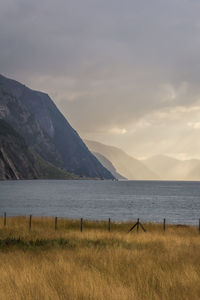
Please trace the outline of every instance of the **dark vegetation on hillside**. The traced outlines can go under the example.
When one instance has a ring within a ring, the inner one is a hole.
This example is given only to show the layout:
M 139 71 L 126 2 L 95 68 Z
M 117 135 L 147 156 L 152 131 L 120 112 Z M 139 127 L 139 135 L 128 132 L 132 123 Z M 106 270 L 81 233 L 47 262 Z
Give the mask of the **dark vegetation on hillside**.
M 76 177 L 61 170 L 57 168 L 43 159 L 41 157 L 28 147 L 23 137 L 18 134 L 6 121 L 0 119 L 0 179 L 37 179 L 41 178 L 45 179 L 49 178 L 56 179 L 68 179 Z

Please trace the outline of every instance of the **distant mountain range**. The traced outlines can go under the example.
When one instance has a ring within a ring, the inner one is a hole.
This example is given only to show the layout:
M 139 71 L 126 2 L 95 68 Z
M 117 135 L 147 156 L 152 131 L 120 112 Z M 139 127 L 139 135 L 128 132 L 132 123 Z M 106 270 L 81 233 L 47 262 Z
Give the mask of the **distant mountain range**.
M 200 160 L 196 159 L 182 161 L 174 158 L 163 155 L 154 156 L 144 160 L 138 160 L 130 156 L 120 149 L 116 147 L 106 145 L 99 142 L 84 140 L 88 147 L 101 162 L 117 179 L 121 179 L 125 178 L 131 180 L 137 179 L 144 180 L 194 180 L 200 181 Z
M 32 90 L 20 83 L 0 75 L 0 179 L 34 179 L 41 178 L 46 179 L 50 178 L 55 179 L 70 179 L 85 178 L 114 179 L 165 180 L 200 180 L 200 160 L 195 159 L 182 161 L 177 159 L 162 155 L 154 156 L 144 160 L 139 160 L 129 155 L 119 148 L 92 141 L 87 141 L 83 142 L 79 135 L 70 125 L 47 94 L 37 91 Z
M 102 164 L 115 176 L 119 179 L 122 177 L 129 179 L 139 179 L 143 180 L 148 179 L 159 179 L 159 177 L 152 171 L 142 162 L 132 157 L 126 153 L 122 150 L 116 147 L 110 146 L 97 142 L 93 141 L 85 140 L 85 142 L 89 149 L 100 159 Z M 101 159 L 100 155 L 107 159 L 112 165 L 112 169 L 108 164 L 108 162 L 103 162 L 105 161 Z M 115 168 L 115 172 L 113 172 L 113 167 Z M 120 174 L 120 176 L 117 175 Z
M 113 179 L 114 177 L 98 160 L 89 150 L 79 136 L 77 132 L 73 129 L 65 118 L 61 113 L 47 94 L 37 91 L 33 91 L 20 83 L 0 75 L 0 119 L 5 121 L 17 132 L 19 136 L 23 138 L 27 147 L 42 159 L 59 170 L 63 170 L 64 172 L 63 178 L 70 173 L 81 177 L 107 179 Z M 20 154 L 20 147 L 13 157 L 13 162 L 17 160 Z M 4 155 L 9 159 L 9 155 L 4 151 Z M 41 173 L 37 177 L 42 177 L 45 175 Z M 25 173 L 20 176 L 26 178 Z M 7 141 L 11 141 L 11 137 Z M 50 173 L 48 178 L 51 178 Z
M 149 158 L 145 160 L 143 160 L 143 163 L 156 173 L 161 179 L 166 180 L 200 180 L 200 160 L 196 159 L 186 160 L 180 160 L 166 156 L 162 155 L 158 155 Z

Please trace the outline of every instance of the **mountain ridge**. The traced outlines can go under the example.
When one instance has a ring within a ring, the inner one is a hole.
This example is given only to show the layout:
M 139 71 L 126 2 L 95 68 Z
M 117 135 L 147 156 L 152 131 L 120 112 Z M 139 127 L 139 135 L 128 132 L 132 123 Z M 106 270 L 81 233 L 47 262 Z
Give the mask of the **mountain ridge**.
M 60 112 L 50 97 L 46 93 L 35 91 L 16 81 L 0 75 L 0 118 L 5 120 L 19 132 L 25 139 L 28 145 L 34 149 L 43 159 L 55 165 L 56 167 L 65 169 L 66 171 L 83 177 L 107 179 L 114 179 L 113 175 L 105 168 L 89 150 L 75 130 L 71 126 L 64 116 Z
M 117 172 L 116 168 L 114 166 L 111 161 L 106 158 L 106 157 L 99 153 L 95 152 L 93 152 L 93 153 L 105 168 L 109 170 L 113 175 L 116 179 L 120 180 L 124 180 L 128 179 L 126 178 Z
M 153 170 L 159 175 L 162 180 L 190 180 L 188 181 L 195 180 L 200 180 L 200 160 L 197 159 L 181 160 L 165 155 L 155 155 L 151 157 L 144 160 L 142 160 L 147 166 Z
M 85 142 L 91 151 L 99 153 L 107 158 L 113 165 L 118 173 L 122 176 L 128 179 L 134 180 L 135 179 L 146 180 L 153 179 L 151 180 L 158 179 L 159 179 L 157 175 L 147 167 L 140 161 L 132 157 L 119 148 L 112 146 L 106 145 L 95 141 L 85 140 Z

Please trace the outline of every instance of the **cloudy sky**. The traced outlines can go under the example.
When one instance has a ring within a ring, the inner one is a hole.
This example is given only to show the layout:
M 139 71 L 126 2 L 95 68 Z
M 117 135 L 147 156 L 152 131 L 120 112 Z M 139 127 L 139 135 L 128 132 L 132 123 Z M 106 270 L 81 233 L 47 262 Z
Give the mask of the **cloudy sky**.
M 0 0 L 0 73 L 22 82 L 31 87 L 48 93 L 71 124 L 79 133 L 82 137 L 117 146 L 136 157 L 145 157 L 161 153 L 181 158 L 200 158 L 200 0 L 61 0 Z

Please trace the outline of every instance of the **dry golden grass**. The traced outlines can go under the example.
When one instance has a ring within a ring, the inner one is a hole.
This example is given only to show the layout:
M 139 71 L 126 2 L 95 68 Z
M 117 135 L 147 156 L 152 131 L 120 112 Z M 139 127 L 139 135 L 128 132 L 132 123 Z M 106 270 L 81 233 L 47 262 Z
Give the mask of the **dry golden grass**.
M 78 300 L 99 299 L 120 300 L 135 299 L 140 300 L 173 299 L 178 300 L 191 299 L 200 299 L 200 237 L 196 227 L 186 227 L 168 226 L 166 232 L 162 233 L 162 226 L 158 224 L 145 224 L 147 232 L 138 234 L 134 232 L 127 234 L 128 229 L 133 225 L 128 223 L 118 224 L 112 224 L 110 234 L 107 230 L 107 222 L 85 222 L 82 234 L 79 230 L 79 221 L 73 220 L 58 220 L 58 231 L 54 231 L 54 218 L 33 218 L 32 229 L 28 231 L 28 218 L 20 217 L 7 219 L 7 226 L 3 228 L 3 219 L 0 219 L 0 299 L 61 299 Z

